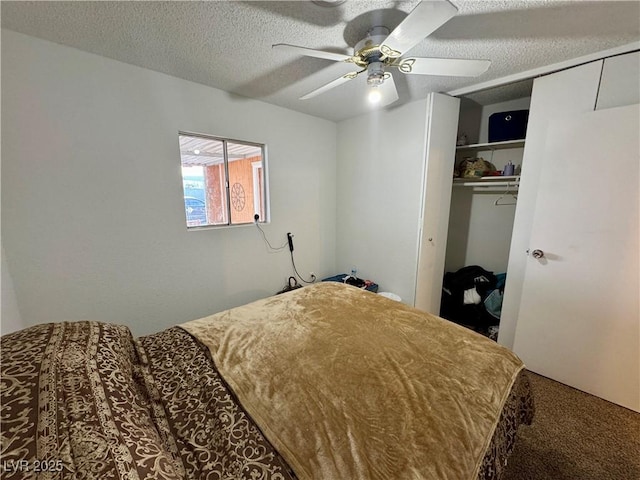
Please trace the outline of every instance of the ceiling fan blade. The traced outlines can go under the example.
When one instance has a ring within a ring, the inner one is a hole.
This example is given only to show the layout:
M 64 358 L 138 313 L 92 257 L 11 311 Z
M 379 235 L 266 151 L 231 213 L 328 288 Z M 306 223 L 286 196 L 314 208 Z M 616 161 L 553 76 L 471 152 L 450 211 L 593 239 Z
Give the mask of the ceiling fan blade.
M 305 95 L 299 98 L 300 100 L 304 100 L 312 98 L 325 92 L 336 87 L 353 79 L 357 77 L 360 72 L 351 72 L 344 75 Z
M 485 72 L 492 63 L 488 60 L 457 59 L 425 58 L 405 58 L 396 65 L 401 72 L 407 74 L 431 75 L 450 76 L 459 76 L 470 77 L 477 76 Z
M 271 47 L 283 51 L 287 51 L 301 55 L 308 56 L 330 60 L 340 62 L 347 62 L 351 61 L 352 57 L 348 55 L 312 49 L 304 47 L 286 44 L 275 44 Z
M 431 1 L 423 1 L 416 6 L 410 13 L 389 35 L 383 42 L 380 48 L 383 54 L 393 58 L 398 58 L 457 14 L 457 8 L 447 0 L 433 0 Z

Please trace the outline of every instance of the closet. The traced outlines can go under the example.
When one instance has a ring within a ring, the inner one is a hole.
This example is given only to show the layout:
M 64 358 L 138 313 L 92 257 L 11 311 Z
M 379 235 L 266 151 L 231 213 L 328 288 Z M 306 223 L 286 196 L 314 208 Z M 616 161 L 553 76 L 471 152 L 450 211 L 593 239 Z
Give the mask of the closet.
M 498 341 L 514 350 L 530 370 L 636 411 L 640 411 L 640 321 L 639 226 L 640 112 L 640 52 L 636 51 L 595 61 L 537 78 L 533 84 L 527 133 L 523 145 L 486 145 L 480 127 L 476 145 L 456 149 L 458 156 L 470 153 L 490 161 L 500 170 L 506 160 L 522 166 L 515 207 L 496 206 L 495 201 L 504 186 L 483 187 L 492 180 L 453 180 L 445 270 L 452 271 L 464 265 L 480 265 L 489 270 L 507 272 Z M 490 219 L 499 210 L 505 214 L 500 227 Z M 469 125 L 463 108 L 460 114 L 459 131 Z M 472 111 L 471 117 L 482 122 L 485 115 Z
M 501 287 L 507 270 L 525 142 L 525 138 L 489 143 L 489 117 L 500 112 L 530 110 L 532 79 L 518 83 L 474 94 L 461 99 L 454 170 L 460 174 L 453 179 L 445 261 L 445 272 L 455 272 L 466 266 L 477 265 L 498 275 Z M 463 164 L 478 159 L 489 162 L 495 171 L 501 172 L 505 175 L 485 175 L 481 177 L 464 177 Z M 466 316 L 465 309 L 457 309 L 458 315 L 449 308 L 452 300 L 444 292 L 440 315 L 453 320 Z M 500 291 L 492 295 L 491 317 L 482 314 L 487 321 L 495 325 L 499 323 L 496 308 L 501 302 L 502 296 Z M 479 314 L 482 305 L 466 310 L 473 317 Z M 491 338 L 497 338 L 497 326 L 490 329 Z M 487 334 L 487 330 L 477 323 L 482 321 L 477 320 L 475 326 Z M 508 164 L 513 166 L 514 172 L 504 171 Z M 489 292 L 479 292 L 484 298 Z
M 488 145 L 483 125 L 491 107 L 502 111 L 520 109 L 502 101 L 475 105 L 464 98 L 456 107 L 458 134 L 466 133 L 468 146 L 431 149 L 435 137 L 455 143 L 455 134 L 436 131 L 443 110 L 449 113 L 452 103 L 440 111 L 429 111 L 426 183 L 416 285 L 416 307 L 437 314 L 441 303 L 432 296 L 442 291 L 442 273 L 468 265 L 479 265 L 490 271 L 507 273 L 497 342 L 513 349 L 531 371 L 640 412 L 640 202 L 638 186 L 640 182 L 640 52 L 636 50 L 567 68 L 534 79 L 532 87 L 527 131 L 523 144 Z M 497 200 L 510 197 L 503 179 L 451 180 L 455 162 L 466 156 L 484 157 L 500 170 L 508 160 L 520 166 L 515 205 L 495 205 Z M 448 171 L 449 187 L 437 197 L 433 192 Z M 435 228 L 433 218 L 445 216 L 444 228 Z M 443 251 L 442 263 L 432 260 Z M 524 101 L 522 96 L 505 102 Z M 429 175 L 436 168 L 440 176 Z

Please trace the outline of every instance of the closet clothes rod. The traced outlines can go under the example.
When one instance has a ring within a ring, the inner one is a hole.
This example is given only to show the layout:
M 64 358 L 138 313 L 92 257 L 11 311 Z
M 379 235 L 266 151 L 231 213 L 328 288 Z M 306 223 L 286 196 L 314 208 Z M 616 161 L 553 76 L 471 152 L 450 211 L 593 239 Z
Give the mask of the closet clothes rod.
M 513 188 L 518 189 L 520 181 L 520 176 L 504 177 L 497 176 L 477 178 L 454 178 L 453 182 L 453 186 L 474 187 L 481 187 L 485 188 L 496 187 L 507 187 L 507 189 Z
M 485 187 L 483 188 L 499 187 L 518 188 L 519 184 L 518 182 L 502 182 L 498 181 L 488 182 L 474 182 L 472 181 L 468 182 L 454 182 L 452 186 L 471 187 Z

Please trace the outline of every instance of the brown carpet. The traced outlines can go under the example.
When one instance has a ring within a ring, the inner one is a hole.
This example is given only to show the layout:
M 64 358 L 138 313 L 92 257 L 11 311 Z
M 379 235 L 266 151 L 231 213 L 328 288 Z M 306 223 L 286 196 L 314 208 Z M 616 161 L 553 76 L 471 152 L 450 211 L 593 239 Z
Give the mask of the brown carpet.
M 520 427 L 514 450 L 509 460 L 504 480 L 640 480 L 640 414 L 530 372 L 530 378 L 536 406 L 536 416 L 532 425 Z

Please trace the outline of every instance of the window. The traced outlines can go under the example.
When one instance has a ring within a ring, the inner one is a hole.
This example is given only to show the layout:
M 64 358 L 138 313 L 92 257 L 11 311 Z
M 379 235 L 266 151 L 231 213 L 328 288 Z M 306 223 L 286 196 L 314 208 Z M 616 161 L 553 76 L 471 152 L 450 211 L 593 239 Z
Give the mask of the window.
M 265 174 L 265 145 L 196 134 L 179 133 L 179 141 L 187 228 L 254 223 L 254 215 L 259 215 L 259 222 L 266 222 L 268 213 Z

